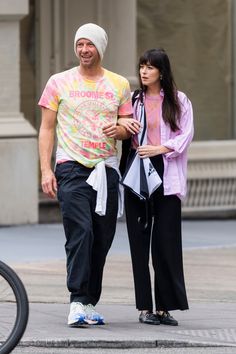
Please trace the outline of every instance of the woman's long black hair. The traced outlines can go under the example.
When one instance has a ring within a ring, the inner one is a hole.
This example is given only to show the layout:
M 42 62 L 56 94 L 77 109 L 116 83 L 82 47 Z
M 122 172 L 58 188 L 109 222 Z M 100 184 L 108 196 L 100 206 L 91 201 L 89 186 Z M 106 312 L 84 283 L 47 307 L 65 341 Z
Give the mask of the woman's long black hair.
M 179 128 L 178 124 L 179 122 L 181 110 L 180 104 L 177 95 L 177 88 L 173 76 L 171 68 L 169 59 L 164 49 L 160 48 L 156 49 L 152 49 L 148 50 L 140 57 L 139 62 L 139 69 L 142 64 L 154 66 L 159 70 L 162 77 L 160 81 L 161 87 L 164 92 L 164 97 L 162 107 L 162 113 L 163 119 L 166 124 L 169 124 L 172 131 L 177 131 Z M 147 86 L 143 85 L 141 81 L 140 74 L 139 78 L 141 90 L 139 98 L 142 102 L 143 92 L 147 92 Z

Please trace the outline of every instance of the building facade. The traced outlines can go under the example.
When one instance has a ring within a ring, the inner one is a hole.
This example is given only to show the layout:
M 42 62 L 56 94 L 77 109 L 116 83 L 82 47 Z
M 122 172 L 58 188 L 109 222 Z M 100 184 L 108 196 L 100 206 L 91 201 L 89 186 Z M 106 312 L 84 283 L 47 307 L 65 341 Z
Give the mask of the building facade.
M 151 0 L 89 0 L 85 3 L 81 0 L 0 0 L 0 44 L 1 48 L 0 61 L 1 65 L 0 74 L 3 89 L 0 94 L 0 159 L 3 169 L 0 175 L 1 208 L 0 225 L 8 224 L 33 223 L 38 221 L 39 172 L 38 168 L 37 133 L 40 122 L 40 111 L 36 104 L 43 88 L 49 77 L 55 73 L 77 65 L 77 59 L 74 54 L 73 47 L 74 33 L 79 26 L 88 22 L 94 22 L 105 28 L 108 34 L 109 42 L 103 63 L 106 68 L 124 75 L 130 82 L 132 89 L 137 86 L 137 58 L 146 48 L 161 47 L 166 49 L 170 57 L 178 88 L 187 93 L 193 103 L 195 120 L 195 138 L 190 150 L 189 177 L 189 195 L 184 205 L 184 210 L 195 215 L 206 213 L 236 214 L 235 186 L 236 182 L 236 148 L 235 69 L 235 51 L 234 47 L 236 10 L 233 0 L 209 0 L 205 2 L 198 0 L 167 0 L 163 1 Z

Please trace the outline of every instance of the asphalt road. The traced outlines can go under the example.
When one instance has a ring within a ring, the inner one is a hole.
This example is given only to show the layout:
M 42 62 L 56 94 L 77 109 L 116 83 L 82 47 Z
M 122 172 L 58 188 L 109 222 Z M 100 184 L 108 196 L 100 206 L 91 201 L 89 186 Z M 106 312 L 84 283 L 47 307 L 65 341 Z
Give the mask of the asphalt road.
M 190 251 L 185 253 L 185 260 L 186 278 L 190 300 L 197 302 L 196 306 L 202 309 L 201 311 L 192 310 L 188 315 L 192 318 L 188 323 L 182 322 L 183 328 L 189 334 L 193 332 L 193 340 L 196 328 L 200 328 L 200 335 L 205 331 L 211 333 L 213 327 L 213 334 L 228 335 L 235 327 L 234 323 L 235 315 L 234 305 L 235 301 L 235 258 L 236 234 L 236 220 L 195 221 L 183 221 L 183 248 Z M 36 293 L 37 297 L 44 295 L 49 301 L 49 295 L 54 294 L 52 289 L 57 289 L 56 293 L 59 299 L 65 299 L 64 273 L 64 235 L 62 225 L 58 224 L 32 225 L 0 228 L 1 260 L 8 262 L 20 263 L 19 269 L 32 299 Z M 109 258 L 111 267 L 107 267 L 104 282 L 104 303 L 109 303 L 109 298 L 125 304 L 133 298 L 133 291 L 130 270 L 129 250 L 125 222 L 118 222 L 116 236 L 110 252 L 114 257 Z M 154 354 L 227 354 L 236 353 L 236 348 L 223 347 L 153 348 L 109 349 L 101 348 L 97 349 L 75 348 L 19 347 L 14 350 L 12 354 L 53 354 L 122 354 Z M 55 319 L 50 311 L 52 329 L 50 330 L 49 322 L 43 319 L 40 312 L 41 323 L 36 320 L 34 310 L 31 316 L 31 321 L 26 335 L 36 338 L 33 330 L 37 327 L 41 334 L 45 332 L 55 331 L 56 336 L 60 335 L 64 338 L 67 334 L 58 320 L 60 314 L 63 324 L 65 315 L 58 312 L 59 305 L 55 303 Z M 127 321 L 124 322 L 125 330 L 131 335 Z M 204 321 L 197 327 L 197 320 L 201 320 L 204 313 Z M 232 324 L 226 314 L 228 307 Z M 114 314 L 115 318 L 119 318 L 120 312 Z M 145 336 L 150 337 L 150 328 Z M 113 334 L 110 326 L 108 334 Z M 44 304 L 44 306 L 53 306 L 53 304 Z M 40 306 L 32 302 L 32 306 Z M 114 330 L 115 339 L 118 335 Z M 30 261 L 37 263 L 29 265 Z M 203 302 L 207 300 L 204 308 Z M 117 282 L 113 283 L 116 276 Z M 120 287 L 118 292 L 116 286 Z M 223 310 L 219 311 L 220 306 Z
M 64 232 L 61 224 L 37 224 L 33 225 L 6 227 L 0 227 L 0 238 L 1 252 L 0 259 L 5 262 L 40 261 L 59 259 L 65 258 L 64 247 Z M 225 220 L 197 221 L 183 221 L 183 249 L 230 247 L 236 246 L 236 220 Z M 117 229 L 113 244 L 110 253 L 113 254 L 125 254 L 129 253 L 129 248 L 125 222 L 117 222 Z

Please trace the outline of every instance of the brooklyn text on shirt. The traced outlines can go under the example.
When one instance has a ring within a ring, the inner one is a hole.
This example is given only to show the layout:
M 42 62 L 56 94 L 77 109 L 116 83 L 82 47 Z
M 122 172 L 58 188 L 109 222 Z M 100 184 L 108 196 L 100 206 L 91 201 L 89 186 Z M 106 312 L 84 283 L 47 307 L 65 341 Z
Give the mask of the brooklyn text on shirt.
M 102 99 L 112 99 L 114 98 L 114 94 L 112 92 L 106 91 L 108 92 L 94 91 L 80 91 L 70 90 L 69 92 L 69 96 L 72 97 L 76 98 L 80 97 L 82 98 L 87 97 L 85 98 Z

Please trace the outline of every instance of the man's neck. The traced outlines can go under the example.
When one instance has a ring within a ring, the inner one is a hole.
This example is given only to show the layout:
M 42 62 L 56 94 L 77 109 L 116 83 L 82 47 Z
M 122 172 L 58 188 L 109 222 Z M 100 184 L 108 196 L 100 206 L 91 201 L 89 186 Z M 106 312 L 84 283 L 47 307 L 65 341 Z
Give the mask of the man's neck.
M 100 66 L 92 67 L 85 67 L 80 65 L 78 68 L 80 75 L 84 78 L 90 80 L 94 80 L 94 81 L 98 80 L 102 77 L 104 73 L 104 69 Z

